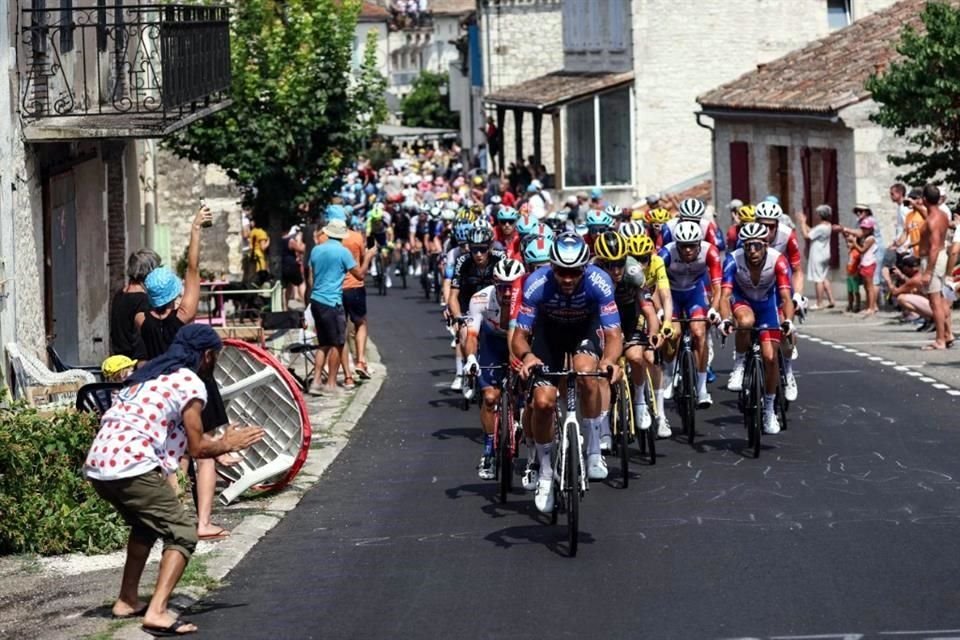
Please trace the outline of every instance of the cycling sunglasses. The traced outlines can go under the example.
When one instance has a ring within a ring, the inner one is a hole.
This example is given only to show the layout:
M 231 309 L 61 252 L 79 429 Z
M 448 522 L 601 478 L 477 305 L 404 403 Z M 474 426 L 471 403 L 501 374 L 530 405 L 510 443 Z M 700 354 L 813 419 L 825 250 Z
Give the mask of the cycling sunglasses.
M 487 244 L 479 245 L 481 244 L 474 244 L 469 246 L 469 250 L 471 254 L 481 254 L 489 252 L 491 246 Z
M 744 243 L 744 250 L 747 252 L 758 252 L 763 250 L 767 247 L 766 243 L 758 241 L 753 241 Z
M 556 275 L 562 277 L 577 277 L 583 275 L 585 269 L 581 267 L 573 267 L 575 268 L 553 266 L 553 270 Z
M 600 268 L 607 269 L 611 269 L 624 268 L 626 264 L 626 258 L 620 260 L 614 261 L 598 261 L 597 264 Z

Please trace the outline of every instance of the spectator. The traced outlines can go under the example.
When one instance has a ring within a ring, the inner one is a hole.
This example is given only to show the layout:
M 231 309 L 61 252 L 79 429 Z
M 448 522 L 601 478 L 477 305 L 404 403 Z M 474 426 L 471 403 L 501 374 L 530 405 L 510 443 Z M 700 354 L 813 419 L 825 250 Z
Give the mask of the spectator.
M 848 304 L 845 310 L 849 313 L 859 313 L 861 308 L 861 302 L 860 285 L 861 281 L 859 273 L 861 254 L 852 236 L 844 234 L 848 250 L 847 277 L 846 281 L 847 285 L 847 294 Z
M 366 357 L 366 347 L 368 336 L 367 303 L 365 284 L 363 280 L 354 276 L 352 272 L 347 272 L 343 284 L 343 306 L 346 317 L 354 326 L 355 334 L 355 374 L 361 378 L 370 379 L 370 372 Z M 349 229 L 342 242 L 343 247 L 349 251 L 355 262 L 359 264 L 363 262 L 365 242 L 363 234 Z M 354 382 L 349 367 L 349 352 L 345 342 L 341 355 L 341 361 L 344 374 L 344 388 L 349 389 L 354 387 Z
M 527 203 L 529 214 L 539 221 L 545 217 L 547 212 L 544 198 L 540 195 L 540 191 L 538 187 L 538 181 L 534 181 L 527 186 L 525 197 L 521 200 L 521 204 Z
M 485 143 L 479 143 L 476 156 L 476 166 L 479 172 L 483 174 L 488 173 L 490 165 L 489 156 Z
M 797 226 L 809 244 L 807 271 L 807 279 L 815 284 L 816 303 L 811 309 L 835 308 L 835 303 L 830 282 L 829 269 L 831 254 L 830 241 L 832 233 L 831 221 L 832 217 L 832 210 L 829 205 L 823 204 L 815 208 L 815 213 L 818 219 L 817 224 L 811 228 L 808 224 L 805 216 L 802 212 L 797 215 Z M 822 304 L 826 299 L 827 305 Z
M 340 352 L 345 342 L 345 319 L 343 305 L 343 287 L 345 275 L 349 272 L 362 282 L 376 251 L 375 247 L 367 251 L 362 266 L 358 264 L 349 251 L 341 244 L 348 231 L 344 220 L 333 219 L 322 230 L 329 240 L 321 243 L 319 238 L 310 255 L 307 283 L 311 291 L 310 306 L 315 325 L 319 349 L 316 353 L 314 379 L 308 391 L 311 395 L 337 395 L 342 392 L 336 385 L 336 374 L 340 364 Z M 329 369 L 326 387 L 322 384 L 321 373 L 326 362 Z
M 906 219 L 911 209 L 907 200 L 907 187 L 902 183 L 898 182 L 890 186 L 889 195 L 891 201 L 896 205 L 895 218 L 894 237 L 899 239 L 904 230 Z M 891 246 L 896 250 L 900 250 L 900 246 L 895 243 Z
M 928 184 L 923 189 L 922 199 L 914 203 L 925 220 L 921 233 L 919 248 L 919 254 L 921 258 L 921 282 L 929 299 L 937 337 L 932 344 L 924 345 L 923 350 L 939 350 L 949 348 L 953 343 L 952 325 L 949 306 L 943 295 L 947 260 L 947 253 L 945 249 L 946 235 L 949 223 L 949 215 L 945 215 L 940 207 L 941 197 L 940 190 L 936 185 Z
M 932 311 L 929 299 L 924 295 L 921 281 L 920 262 L 918 258 L 908 254 L 900 257 L 898 265 L 891 270 L 892 278 L 896 281 L 891 288 L 891 292 L 897 304 L 903 311 L 904 319 L 908 319 L 906 314 L 915 314 L 924 320 L 918 331 L 933 327 L 932 320 Z
M 496 165 L 500 148 L 500 131 L 496 124 L 492 116 L 488 116 L 486 122 L 485 128 L 481 126 L 481 131 L 485 134 L 491 169 L 494 171 L 500 170 L 501 172 L 503 168 Z
M 115 617 L 143 616 L 142 630 L 155 635 L 181 635 L 197 631 L 196 625 L 178 619 L 168 608 L 169 598 L 197 545 L 197 531 L 193 514 L 183 507 L 172 485 L 163 479 L 176 473 L 180 456 L 187 450 L 195 458 L 208 458 L 244 449 L 261 440 L 263 431 L 257 428 L 229 428 L 222 438 L 214 439 L 202 433 L 201 411 L 207 400 L 205 388 L 199 376 L 212 374 L 222 342 L 209 326 L 195 325 L 181 329 L 167 353 L 150 362 L 127 380 L 128 387 L 120 393 L 123 402 L 115 403 L 102 417 L 100 430 L 86 459 L 84 472 L 98 494 L 113 506 L 131 527 L 119 597 L 111 608 Z M 163 540 L 163 551 L 155 590 L 148 606 L 139 600 L 139 583 L 152 546 L 158 538 Z
M 161 265 L 161 257 L 151 249 L 141 249 L 130 254 L 127 264 L 127 273 L 128 281 L 125 287 L 115 294 L 111 305 L 110 322 L 111 353 L 138 360 L 144 359 L 148 356 L 139 329 L 150 307 L 144 284 L 144 280 L 150 272 Z
M 284 305 L 288 310 L 291 301 L 304 302 L 305 287 L 303 273 L 303 259 L 305 248 L 302 231 L 298 225 L 293 225 L 283 239 L 281 266 L 281 278 L 284 289 Z
M 589 196 L 590 200 L 589 205 L 590 210 L 591 209 L 601 210 L 607 205 L 603 199 L 603 191 L 598 187 L 594 187 L 590 192 Z
M 244 282 L 254 282 L 258 287 L 271 279 L 267 254 L 270 243 L 270 238 L 266 231 L 257 224 L 258 220 L 253 222 L 249 237 L 250 249 L 248 265 L 245 269 Z
M 112 355 L 104 360 L 101 366 L 101 372 L 106 382 L 122 382 L 134 372 L 138 361 L 130 358 L 124 355 Z
M 730 224 L 727 230 L 725 238 L 726 242 L 727 252 L 732 253 L 738 242 L 738 226 L 740 222 L 738 214 L 739 209 L 743 206 L 743 202 L 739 199 L 732 199 L 727 206 L 730 216 Z

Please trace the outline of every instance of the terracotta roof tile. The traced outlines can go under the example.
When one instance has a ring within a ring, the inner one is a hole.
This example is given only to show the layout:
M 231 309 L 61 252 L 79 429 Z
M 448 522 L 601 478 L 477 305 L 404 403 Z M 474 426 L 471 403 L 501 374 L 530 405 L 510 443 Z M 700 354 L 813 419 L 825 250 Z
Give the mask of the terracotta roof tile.
M 541 110 L 549 108 L 623 84 L 631 83 L 634 77 L 633 72 L 613 73 L 584 73 L 564 71 L 557 71 L 505 87 L 484 97 L 485 103 L 510 107 L 523 107 Z
M 831 113 L 870 97 L 864 85 L 869 76 L 899 57 L 895 48 L 903 28 L 908 24 L 922 30 L 920 14 L 928 0 L 903 0 L 894 5 L 856 21 L 851 25 L 766 64 L 757 65 L 757 69 L 701 95 L 696 99 L 704 109 L 756 110 Z M 950 0 L 950 4 L 959 5 L 960 0 Z
M 476 10 L 476 0 L 430 0 L 428 3 L 428 10 L 435 15 L 460 15 L 469 13 Z
M 360 16 L 359 17 L 361 21 L 387 21 L 390 19 L 391 15 L 387 9 L 372 2 L 363 2 L 361 6 Z

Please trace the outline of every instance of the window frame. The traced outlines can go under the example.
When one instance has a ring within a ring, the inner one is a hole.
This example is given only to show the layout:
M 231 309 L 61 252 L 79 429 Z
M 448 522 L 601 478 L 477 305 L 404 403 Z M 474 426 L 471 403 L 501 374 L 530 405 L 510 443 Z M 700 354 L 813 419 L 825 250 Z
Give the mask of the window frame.
M 635 92 L 634 83 L 626 84 L 595 93 L 588 97 L 572 101 L 563 105 L 563 114 L 561 130 L 563 159 L 562 190 L 578 190 L 589 189 L 597 187 L 605 189 L 633 189 L 635 182 L 635 102 Z M 627 173 L 630 177 L 629 182 L 621 184 L 603 184 L 601 149 L 601 121 L 600 96 L 623 90 L 628 92 L 629 130 L 629 165 Z M 594 142 L 594 166 L 595 184 L 570 184 L 567 179 L 568 174 L 566 162 L 568 153 L 567 116 L 567 108 L 571 105 L 585 102 L 589 100 L 593 102 L 594 116 L 593 120 L 594 128 L 593 138 Z
M 826 0 L 827 18 L 827 26 L 830 31 L 833 31 L 841 29 L 851 25 L 854 21 L 853 14 L 853 4 L 852 0 Z M 834 25 L 831 21 L 831 8 L 842 4 L 846 18 L 845 24 L 841 25 Z

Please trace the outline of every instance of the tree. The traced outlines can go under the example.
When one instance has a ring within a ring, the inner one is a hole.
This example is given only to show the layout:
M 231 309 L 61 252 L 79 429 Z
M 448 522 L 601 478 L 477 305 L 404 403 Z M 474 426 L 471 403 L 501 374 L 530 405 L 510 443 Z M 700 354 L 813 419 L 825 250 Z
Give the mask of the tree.
M 353 40 L 361 2 L 357 0 L 245 0 L 234 3 L 231 23 L 232 105 L 172 136 L 165 143 L 180 157 L 206 164 L 218 164 L 244 191 L 245 201 L 258 214 L 268 215 L 276 226 L 289 224 L 299 204 L 315 201 L 328 194 L 341 164 L 351 159 L 387 114 L 384 98 L 385 80 L 376 70 L 376 33 L 369 33 L 362 67 L 355 73 L 352 65 Z
M 960 9 L 938 2 L 927 3 L 921 15 L 923 29 L 919 31 L 909 25 L 904 28 L 896 51 L 902 56 L 885 70 L 870 77 L 865 85 L 880 108 L 870 119 L 909 142 L 909 147 L 887 158 L 893 165 L 911 169 L 899 177 L 909 184 L 945 181 L 952 186 L 960 185 Z
M 459 116 L 450 109 L 448 96 L 441 95 L 441 87 L 448 87 L 448 75 L 444 73 L 435 73 L 423 71 L 414 82 L 411 91 L 401 102 L 402 123 L 407 126 L 428 127 L 450 129 L 459 127 Z

